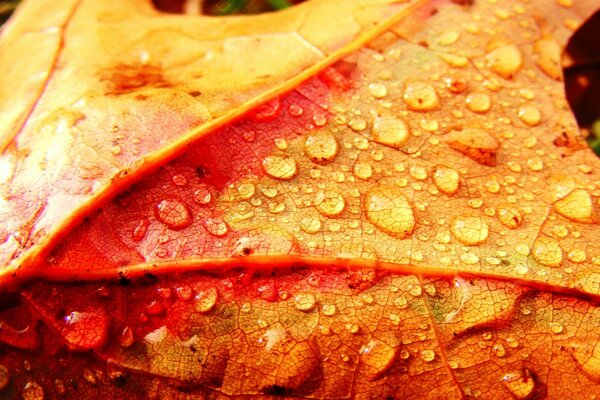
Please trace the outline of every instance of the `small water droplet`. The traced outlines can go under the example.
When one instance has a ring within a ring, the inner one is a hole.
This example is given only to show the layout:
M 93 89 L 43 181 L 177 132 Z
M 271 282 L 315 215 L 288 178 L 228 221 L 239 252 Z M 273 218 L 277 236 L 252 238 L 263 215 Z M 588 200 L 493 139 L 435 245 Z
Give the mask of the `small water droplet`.
M 543 169 L 544 165 L 543 161 L 541 159 L 536 157 L 537 158 L 532 158 L 527 160 L 527 165 L 530 170 L 535 171 L 540 171 Z
M 491 97 L 487 93 L 479 92 L 475 92 L 468 95 L 466 99 L 466 104 L 468 109 L 474 112 L 479 113 L 484 113 L 488 111 L 491 107 Z
M 442 192 L 450 195 L 456 193 L 458 189 L 459 185 L 459 173 L 455 169 L 446 167 L 437 167 L 434 171 L 433 176 L 433 180 L 437 188 Z
M 200 205 L 206 205 L 210 203 L 212 199 L 212 196 L 211 191 L 209 186 L 205 184 L 199 184 L 197 188 L 195 190 L 193 194 L 193 198 L 196 203 Z
M 436 91 L 433 86 L 426 82 L 422 81 L 415 81 L 407 84 L 404 94 L 403 99 L 408 109 L 416 111 L 428 111 L 436 109 L 439 107 L 439 98 Z
M 523 215 L 520 210 L 514 207 L 509 206 L 505 207 L 500 207 L 497 212 L 498 219 L 503 225 L 511 229 L 515 229 L 522 225 L 523 219 Z
M 295 104 L 291 104 L 288 108 L 290 115 L 297 117 L 302 115 L 304 111 L 304 109 L 300 106 Z
M 408 301 L 404 296 L 400 296 L 394 299 L 394 306 L 395 306 L 400 309 L 404 309 L 404 308 L 408 307 Z
M 512 394 L 515 398 L 520 399 L 528 399 L 535 389 L 535 382 L 528 369 L 522 369 L 524 370 L 508 373 L 502 377 L 502 381 L 507 388 Z
M 337 310 L 336 306 L 333 304 L 323 304 L 321 308 L 322 312 L 323 315 L 328 316 L 332 316 L 336 314 Z
M 388 344 L 378 340 L 372 340 L 359 350 L 361 362 L 366 368 L 366 375 L 369 380 L 375 380 L 388 370 L 392 366 L 397 354 L 396 349 Z
M 372 135 L 375 142 L 395 148 L 399 148 L 406 143 L 410 134 L 410 128 L 402 119 L 391 116 L 386 116 L 382 117 L 376 117 L 373 122 Z
M 304 144 L 304 151 L 308 158 L 317 163 L 326 163 L 334 159 L 338 152 L 338 144 L 335 138 L 329 131 L 323 130 L 315 131 L 308 134 Z
M 347 331 L 352 334 L 356 334 L 358 333 L 360 329 L 358 325 L 354 323 L 347 323 L 345 326 L 346 331 Z
M 43 388 L 35 381 L 30 381 L 25 384 L 21 393 L 23 400 L 44 400 L 45 397 Z
M 572 249 L 572 250 L 568 252 L 567 257 L 570 261 L 576 263 L 580 263 L 586 260 L 587 256 L 584 250 L 580 249 Z
M 188 180 L 187 179 L 184 175 L 178 174 L 177 174 L 172 177 L 172 181 L 175 186 L 182 187 L 187 185 L 188 184 Z
M 66 387 L 63 380 L 59 379 L 55 379 L 54 382 L 54 387 L 56 391 L 56 393 L 60 396 L 62 396 L 66 394 Z
M 317 218 L 315 218 L 310 216 L 306 216 L 301 220 L 300 225 L 301 229 L 305 232 L 311 234 L 313 234 L 321 231 L 321 226 L 322 228 L 321 221 Z
M 424 349 L 421 353 L 421 357 L 424 361 L 429 362 L 433 361 L 434 360 L 436 356 L 434 351 L 429 349 L 425 350 Z
M 417 284 L 418 285 L 414 285 L 409 289 L 409 293 L 414 297 L 418 297 L 421 296 L 422 292 L 422 288 L 421 286 Z
M 523 66 L 523 62 L 522 53 L 516 45 L 511 44 L 498 47 L 488 53 L 485 57 L 488 65 L 491 70 L 505 79 L 513 79 Z
M 359 178 L 364 180 L 368 180 L 372 175 L 372 168 L 370 164 L 363 162 L 358 162 L 354 165 L 353 170 L 353 172 L 355 176 Z
M 101 309 L 85 312 L 72 312 L 64 318 L 65 325 L 63 326 L 62 335 L 70 347 L 79 350 L 86 350 L 99 348 L 106 342 L 109 328 L 109 319 L 107 314 Z
M 506 350 L 504 346 L 500 343 L 493 346 L 493 352 L 496 356 L 497 357 L 501 358 L 505 356 L 506 354 Z
M 551 323 L 550 326 L 552 333 L 556 334 L 560 334 L 564 332 L 564 327 L 562 324 L 558 323 Z
M 219 294 L 217 288 L 213 287 L 209 287 L 198 291 L 197 295 L 195 297 L 195 308 L 198 312 L 203 313 L 207 313 L 211 311 L 214 307 L 218 299 Z
M 147 232 L 147 228 L 149 227 L 150 223 L 151 222 L 147 219 L 143 219 L 138 222 L 132 233 L 132 240 L 136 242 L 138 242 L 142 240 L 145 236 Z
M 450 147 L 477 162 L 483 165 L 492 166 L 496 166 L 496 154 L 500 144 L 496 138 L 484 130 L 473 128 L 466 128 L 461 130 L 452 130 L 447 136 L 447 142 Z
M 315 296 L 310 293 L 299 293 L 294 296 L 295 307 L 299 310 L 304 312 L 308 312 L 314 309 L 317 301 Z
M 374 98 L 379 99 L 384 98 L 387 94 L 387 89 L 385 85 L 381 83 L 370 83 L 368 87 L 369 92 Z
M 413 208 L 409 202 L 399 189 L 393 187 L 379 186 L 369 190 L 365 196 L 364 205 L 368 220 L 379 229 L 399 239 L 404 239 L 408 237 L 412 234 L 415 224 L 415 218 Z
M 451 232 L 456 239 L 463 244 L 471 246 L 481 244 L 487 239 L 489 231 L 488 226 L 482 217 L 478 216 L 462 216 L 455 219 L 451 227 Z
M 284 180 L 288 180 L 292 178 L 296 175 L 297 171 L 297 166 L 295 161 L 291 158 L 283 156 L 272 155 L 264 158 L 262 162 L 262 165 L 266 173 L 270 176 L 274 178 Z
M 553 238 L 545 236 L 539 236 L 536 240 L 531 251 L 532 255 L 536 261 L 543 265 L 553 267 L 557 267 L 561 265 L 563 257 L 563 252 L 557 240 Z
M 358 132 L 362 131 L 366 128 L 367 124 L 365 120 L 361 118 L 354 118 L 349 121 L 349 127 L 353 130 Z
M 420 166 L 414 166 L 414 165 L 409 168 L 409 173 L 414 179 L 419 180 L 424 180 L 428 177 L 426 169 Z
M 555 202 L 554 207 L 557 212 L 568 219 L 578 222 L 590 222 L 593 212 L 593 203 L 589 192 L 582 189 L 576 189 L 571 192 L 565 197 Z
M 183 229 L 187 227 L 191 224 L 192 220 L 191 214 L 187 206 L 179 200 L 175 198 L 167 198 L 160 201 L 154 208 L 154 212 L 156 219 L 164 224 L 171 229 L 176 230 Z
M 228 232 L 228 228 L 225 222 L 220 218 L 207 218 L 203 223 L 204 228 L 211 234 L 218 237 L 223 236 Z
M 94 386 L 98 383 L 98 380 L 96 374 L 88 368 L 84 368 L 82 373 L 83 379 L 91 385 Z
M 129 348 L 134 342 L 134 336 L 133 332 L 131 328 L 127 326 L 128 327 L 125 327 L 121 333 L 119 340 L 119 344 L 123 347 L 125 348 Z
M 314 202 L 315 206 L 319 212 L 325 216 L 330 217 L 336 216 L 342 213 L 344 209 L 346 204 L 344 199 L 341 194 L 334 190 L 321 190 L 316 193 Z
M 518 117 L 526 124 L 530 126 L 534 126 L 538 125 L 541 121 L 541 113 L 538 108 L 532 105 L 524 105 L 519 107 L 518 113 Z

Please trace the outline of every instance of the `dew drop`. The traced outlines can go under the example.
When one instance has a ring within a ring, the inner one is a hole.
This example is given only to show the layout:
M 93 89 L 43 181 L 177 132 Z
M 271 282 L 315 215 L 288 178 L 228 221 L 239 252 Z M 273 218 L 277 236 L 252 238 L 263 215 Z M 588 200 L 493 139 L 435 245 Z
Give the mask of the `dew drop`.
M 373 122 L 373 126 L 372 130 L 373 140 L 378 143 L 395 148 L 399 148 L 407 142 L 410 132 L 410 128 L 402 119 L 392 116 L 376 117 Z
M 368 180 L 372 175 L 372 168 L 370 164 L 363 162 L 358 162 L 353 166 L 353 171 L 354 175 L 360 179 L 364 180 Z
M 288 157 L 282 156 L 271 155 L 264 158 L 262 162 L 262 165 L 266 173 L 270 176 L 274 178 L 284 180 L 288 180 L 292 178 L 296 175 L 297 171 L 296 163 L 293 159 Z
M 304 151 L 308 158 L 317 163 L 326 163 L 334 159 L 338 152 L 338 143 L 332 134 L 329 131 L 321 130 L 309 133 L 304 144 Z
M 572 262 L 576 263 L 580 263 L 586 260 L 587 256 L 584 250 L 580 249 L 573 249 L 567 254 L 567 258 Z
M 498 209 L 497 214 L 499 221 L 505 226 L 511 229 L 517 228 L 522 225 L 523 219 L 523 215 L 520 210 L 516 208 L 508 206 L 509 207 L 502 207 Z
M 471 246 L 481 244 L 487 239 L 489 231 L 488 226 L 482 217 L 478 216 L 462 216 L 455 219 L 451 227 L 451 232 L 456 239 L 463 244 Z
M 10 373 L 8 369 L 5 365 L 0 365 L 0 391 L 5 390 L 8 385 L 10 382 L 11 378 Z
M 218 299 L 219 294 L 217 288 L 213 287 L 209 287 L 198 291 L 197 295 L 195 297 L 195 301 L 194 305 L 196 310 L 201 313 L 207 313 L 211 311 L 214 307 Z
M 248 182 L 243 182 L 237 186 L 237 191 L 241 199 L 244 200 L 250 199 L 254 195 L 256 190 L 256 186 L 252 183 Z
M 339 215 L 344 209 L 346 204 L 344 199 L 341 194 L 334 190 L 321 190 L 316 193 L 314 205 L 319 212 L 325 216 L 329 217 L 333 217 Z
M 491 97 L 486 93 L 480 92 L 476 92 L 468 95 L 466 99 L 466 104 L 468 109 L 476 113 L 484 113 L 488 111 L 491 107 Z
M 190 212 L 187 206 L 179 200 L 175 198 L 167 198 L 160 201 L 154 208 L 154 212 L 156 219 L 164 224 L 169 228 L 175 230 L 183 229 L 187 227 L 191 224 L 192 220 Z
M 513 372 L 503 375 L 502 381 L 507 388 L 512 394 L 515 398 L 520 399 L 528 399 L 533 392 L 535 388 L 535 382 L 528 369 L 524 369 L 521 371 Z
M 359 352 L 361 361 L 361 363 L 365 366 L 366 370 L 367 379 L 374 380 L 378 378 L 391 367 L 397 355 L 396 349 L 393 347 L 385 343 L 378 340 L 372 340 L 362 347 Z
M 212 199 L 212 196 L 211 191 L 209 186 L 205 184 L 199 184 L 197 188 L 195 189 L 193 194 L 193 198 L 196 203 L 200 205 L 206 205 L 210 203 Z
M 145 236 L 147 232 L 147 230 L 151 222 L 147 219 L 143 219 L 138 222 L 132 233 L 132 240 L 136 242 L 140 242 Z
M 295 104 L 291 104 L 288 108 L 290 115 L 297 117 L 302 115 L 304 111 L 304 109 L 300 106 Z
M 495 356 L 501 358 L 505 356 L 506 354 L 506 350 L 504 346 L 500 343 L 501 344 L 494 345 L 493 349 L 492 349 Z
M 556 334 L 560 334 L 564 332 L 564 327 L 562 324 L 558 323 L 551 323 L 550 326 L 552 333 Z
M 450 195 L 456 193 L 458 189 L 459 185 L 459 173 L 455 169 L 446 167 L 436 167 L 433 174 L 433 179 L 434 183 L 439 190 L 444 193 Z
M 207 218 L 203 223 L 204 228 L 211 234 L 218 237 L 224 236 L 228 232 L 228 228 L 226 223 L 220 218 Z
M 554 207 L 557 212 L 568 219 L 578 222 L 590 222 L 593 211 L 593 204 L 592 199 L 589 193 L 582 189 L 575 189 L 565 197 L 555 202 Z
M 467 128 L 462 130 L 452 130 L 447 136 L 447 142 L 450 147 L 477 162 L 483 165 L 492 166 L 496 166 L 496 156 L 499 145 L 498 140 L 493 136 L 484 130 L 473 128 Z
M 523 66 L 523 60 L 521 52 L 517 46 L 513 44 L 509 45 L 505 45 L 497 48 L 489 52 L 485 57 L 488 65 L 492 71 L 506 79 L 513 79 Z
M 294 296 L 294 300 L 296 309 L 304 312 L 308 312 L 314 309 L 316 305 L 316 299 L 314 295 L 310 293 L 300 293 Z
M 119 344 L 124 348 L 128 348 L 132 346 L 134 342 L 134 336 L 133 332 L 131 328 L 127 326 L 128 327 L 125 327 L 121 333 L 119 340 Z
M 524 105 L 519 107 L 518 113 L 518 117 L 526 124 L 530 126 L 537 126 L 541 121 L 541 113 L 538 108 L 532 105 Z
M 439 107 L 439 98 L 436 91 L 433 86 L 426 82 L 422 81 L 415 81 L 407 84 L 404 94 L 403 99 L 408 109 L 416 111 L 428 111 L 436 109 Z
M 527 165 L 530 170 L 535 171 L 540 171 L 543 169 L 544 165 L 543 161 L 541 159 L 536 157 L 537 158 L 532 158 L 527 160 Z
M 364 207 L 366 211 L 368 220 L 380 230 L 393 236 L 399 239 L 404 239 L 408 237 L 412 234 L 415 224 L 415 218 L 412 206 L 399 189 L 393 187 L 379 186 L 371 189 L 367 192 L 364 202 Z
M 358 325 L 353 323 L 347 323 L 345 326 L 345 328 L 348 332 L 352 334 L 356 334 L 358 333 L 360 329 Z
M 84 368 L 82 373 L 83 379 L 91 385 L 95 386 L 98 382 L 98 380 L 95 373 L 89 369 L 88 368 Z
M 301 229 L 305 232 L 309 234 L 313 234 L 321 231 L 321 227 L 322 227 L 321 221 L 317 218 L 315 218 L 310 216 L 306 216 L 301 220 L 300 225 Z
M 380 83 L 370 83 L 368 87 L 369 92 L 374 98 L 379 99 L 384 98 L 387 94 L 387 89 L 385 85 Z
M 64 319 L 65 324 L 62 329 L 62 334 L 65 340 L 71 348 L 79 350 L 99 349 L 106 341 L 108 336 L 109 324 L 109 319 L 106 313 L 99 309 L 89 312 L 78 312 L 74 311 L 67 315 Z
M 414 179 L 419 180 L 423 180 L 427 179 L 427 172 L 424 167 L 418 166 L 411 166 L 409 169 L 409 173 Z
M 35 381 L 29 381 L 24 385 L 22 392 L 22 396 L 23 400 L 43 400 L 45 397 L 43 388 Z
M 557 267 L 561 265 L 563 258 L 563 252 L 557 240 L 553 238 L 545 236 L 539 236 L 533 244 L 532 255 L 536 261 L 543 265 L 551 267 Z
M 187 179 L 184 175 L 178 174 L 177 174 L 172 177 L 172 181 L 175 186 L 182 187 L 187 185 L 188 184 L 188 180 Z
M 323 315 L 328 316 L 332 316 L 336 314 L 337 310 L 335 305 L 333 304 L 323 304 L 321 308 L 322 312 Z
M 433 361 L 435 358 L 435 353 L 433 350 L 427 349 L 428 350 L 423 350 L 421 353 L 421 357 L 424 361 L 429 362 Z

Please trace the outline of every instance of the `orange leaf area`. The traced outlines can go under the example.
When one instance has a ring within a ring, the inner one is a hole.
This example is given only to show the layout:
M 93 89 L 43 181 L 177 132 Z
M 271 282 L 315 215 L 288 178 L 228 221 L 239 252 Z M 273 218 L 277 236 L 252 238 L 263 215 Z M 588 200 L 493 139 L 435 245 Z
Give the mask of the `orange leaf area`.
M 3 227 L 0 323 L 0 395 L 135 398 L 218 398 L 226 396 L 387 399 L 442 398 L 595 399 L 600 391 L 599 299 L 600 293 L 600 162 L 585 144 L 565 99 L 559 56 L 573 30 L 597 8 L 590 3 L 532 1 L 497 3 L 489 1 L 341 2 L 314 0 L 278 14 L 224 19 L 162 15 L 134 0 L 117 13 L 107 4 L 73 3 L 71 12 L 63 15 L 57 48 L 38 93 L 6 114 L 5 150 L 2 161 L 6 194 L 0 212 Z M 2 43 L 21 43 L 18 18 Z M 102 29 L 88 30 L 85 15 L 97 17 Z M 14 90 L 25 100 L 34 92 L 21 85 Z M 125 34 L 139 25 L 140 35 Z M 75 86 L 56 98 L 66 84 Z

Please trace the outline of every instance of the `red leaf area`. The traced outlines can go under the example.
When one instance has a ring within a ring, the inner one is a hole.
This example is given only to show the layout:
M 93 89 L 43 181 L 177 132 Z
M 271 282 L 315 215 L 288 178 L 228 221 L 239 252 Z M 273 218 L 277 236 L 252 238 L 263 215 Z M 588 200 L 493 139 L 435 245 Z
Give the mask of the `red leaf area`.
M 447 26 L 448 21 L 471 20 L 469 6 L 445 4 L 447 15 L 430 5 L 399 26 L 281 96 L 191 143 L 180 156 L 135 179 L 135 184 L 103 204 L 62 239 L 14 272 L 22 282 L 17 291 L 0 294 L 0 395 L 10 398 L 217 398 L 240 397 L 436 399 L 483 398 L 593 398 L 600 390 L 599 261 L 598 232 L 598 161 L 578 142 L 576 125 L 562 102 L 561 85 L 551 67 L 530 57 L 532 20 L 507 26 L 503 32 L 514 41 L 489 39 L 488 48 L 467 42 L 457 53 L 436 46 L 457 40 L 454 33 L 424 33 L 413 25 Z M 117 78 L 126 93 L 147 86 L 164 91 L 153 70 L 141 81 Z M 128 99 L 136 110 L 149 99 L 139 96 Z M 152 139 L 160 141 L 161 132 L 150 132 Z M 519 66 L 510 57 L 524 57 Z M 534 39 L 546 38 L 536 30 Z

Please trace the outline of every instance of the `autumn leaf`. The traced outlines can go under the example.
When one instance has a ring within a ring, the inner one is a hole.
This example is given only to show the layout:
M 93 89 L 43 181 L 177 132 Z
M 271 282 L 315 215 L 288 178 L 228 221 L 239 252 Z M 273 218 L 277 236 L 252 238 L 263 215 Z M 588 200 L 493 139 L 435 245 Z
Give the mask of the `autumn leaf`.
M 0 73 L 3 154 L 0 163 L 4 196 L 1 205 L 0 395 L 10 398 L 221 398 L 225 397 L 394 398 L 596 398 L 600 390 L 600 254 L 599 233 L 600 163 L 581 136 L 564 95 L 560 55 L 573 31 L 598 7 L 592 2 L 425 1 L 399 2 L 313 0 L 276 13 L 222 18 L 163 14 L 144 1 L 96 1 L 26 2 L 2 33 Z

